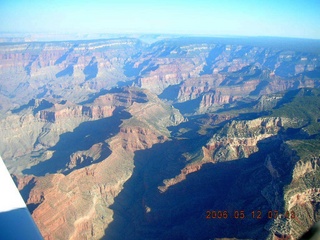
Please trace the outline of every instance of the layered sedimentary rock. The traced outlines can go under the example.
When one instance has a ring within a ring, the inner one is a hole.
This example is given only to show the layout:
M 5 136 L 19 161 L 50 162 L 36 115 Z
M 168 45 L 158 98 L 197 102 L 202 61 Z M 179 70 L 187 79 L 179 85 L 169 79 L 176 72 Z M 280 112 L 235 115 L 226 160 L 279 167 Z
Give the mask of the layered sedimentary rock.
M 233 121 L 225 125 L 221 131 L 213 136 L 207 144 L 201 148 L 203 160 L 188 164 L 185 168 L 184 167 L 179 175 L 172 179 L 164 181 L 165 186 L 158 187 L 162 192 L 166 191 L 171 186 L 185 180 L 187 175 L 200 170 L 203 165 L 209 163 L 215 163 L 240 159 L 247 158 L 254 153 L 259 151 L 258 143 L 266 139 L 271 139 L 269 141 L 274 141 L 278 132 L 284 126 L 290 121 L 286 118 L 260 118 L 249 121 Z
M 204 113 L 212 106 L 215 110 L 220 103 L 228 104 L 249 95 L 255 96 L 304 87 L 310 87 L 319 86 L 319 58 L 316 52 L 312 53 L 305 43 L 301 43 L 301 48 L 294 46 L 279 47 L 282 40 L 275 40 L 271 45 L 267 40 L 261 42 L 251 39 L 235 41 L 231 39 L 184 38 L 180 39 L 159 41 L 148 46 L 135 39 L 123 39 L 79 41 L 41 43 L 14 43 L 3 44 L 0 49 L 0 75 L 3 80 L 0 93 L 3 98 L 14 96 L 14 103 L 19 105 L 32 98 L 39 96 L 62 96 L 70 101 L 77 102 L 87 99 L 89 94 L 127 81 L 152 91 L 157 94 L 163 94 L 164 99 L 170 95 L 177 102 L 184 102 L 195 99 L 200 98 L 199 111 Z M 215 92 L 223 92 L 222 97 L 211 101 Z M 2 108 L 12 107 L 12 102 L 9 106 L 4 104 Z M 176 90 L 171 90 L 171 86 L 177 86 Z
M 207 145 L 206 147 L 210 154 L 213 160 L 218 158 L 218 161 L 227 161 L 234 160 L 242 158 L 246 158 L 253 153 L 258 151 L 258 142 L 276 135 L 279 130 L 284 126 L 285 126 L 289 119 L 283 118 L 269 118 L 261 119 L 255 119 L 255 120 L 239 122 L 232 122 L 224 127 L 221 131 L 224 133 L 222 138 L 221 134 L 214 136 Z
M 99 238 L 104 235 L 104 230 L 112 220 L 112 211 L 109 206 L 113 203 L 114 199 L 122 189 L 125 182 L 131 175 L 134 167 L 133 160 L 135 151 L 147 149 L 158 143 L 167 141 L 169 133 L 166 127 L 178 124 L 184 119 L 178 111 L 160 102 L 156 96 L 144 91 L 127 89 L 128 91 L 120 92 L 121 99 L 127 101 L 112 105 L 118 108 L 126 107 L 128 113 L 119 126 L 119 131 L 112 137 L 105 136 L 98 142 L 85 151 L 79 150 L 72 153 L 67 160 L 67 168 L 60 174 L 51 174 L 36 178 L 35 185 L 30 192 L 27 202 L 30 206 L 37 206 L 32 214 L 40 229 L 45 239 L 56 239 L 63 238 L 76 239 Z M 106 104 L 117 99 L 117 93 L 99 97 L 96 101 Z M 158 113 L 156 122 L 150 121 L 154 113 Z M 20 185 L 28 186 L 27 181 L 20 180 Z M 62 117 L 55 120 L 60 122 Z M 104 151 L 109 153 L 104 156 Z M 86 138 L 80 141 L 86 142 Z
M 22 43 L 1 44 L 0 49 L 0 66 L 1 86 L 0 94 L 9 97 L 14 98 L 10 105 L 2 105 L 6 110 L 16 104 L 20 105 L 27 103 L 26 99 L 52 96 L 57 97 L 63 95 L 64 99 L 77 102 L 83 100 L 90 94 L 94 92 L 98 92 L 103 88 L 114 86 L 120 81 L 126 81 L 127 79 L 123 74 L 123 66 L 126 59 L 140 50 L 143 45 L 139 40 L 133 39 L 117 39 L 115 40 L 77 41 L 54 42 Z
M 2 133 L 0 152 L 11 172 L 16 174 L 15 180 L 45 239 L 206 239 L 215 238 L 262 239 L 297 238 L 319 219 L 319 154 L 315 149 L 319 149 L 319 92 L 316 88 L 319 84 L 319 54 L 304 45 L 281 45 L 255 39 L 182 38 L 164 40 L 148 45 L 134 39 L 122 39 L 67 42 L 1 44 L 0 49 L 0 82 L 1 115 L 0 126 Z M 130 87 L 109 88 L 117 85 L 134 85 Z
M 228 40 L 209 40 L 197 39 L 171 40 L 156 43 L 147 48 L 140 54 L 131 59 L 126 63 L 127 75 L 135 74 L 138 79 L 138 86 L 149 89 L 165 98 L 179 102 L 184 102 L 195 99 L 200 98 L 199 111 L 204 112 L 213 107 L 213 109 L 250 95 L 255 96 L 304 87 L 310 87 L 319 86 L 319 74 L 316 74 L 319 64 L 319 56 L 310 52 L 305 53 L 295 50 L 288 50 L 284 49 L 276 50 L 266 43 L 266 45 L 246 42 L 245 44 L 227 44 Z
M 57 143 L 61 135 L 65 133 L 74 131 L 81 123 L 89 121 L 96 121 L 100 119 L 104 119 L 112 116 L 115 109 L 120 107 L 125 108 L 130 106 L 134 103 L 144 103 L 148 101 L 147 95 L 143 92 L 128 88 L 129 89 L 116 89 L 109 93 L 100 96 L 96 98 L 90 103 L 81 105 L 72 103 L 68 101 L 57 101 L 52 99 L 53 102 L 42 100 L 32 100 L 27 104 L 15 110 L 5 118 L 1 120 L 1 126 L 3 135 L 1 148 L 2 156 L 6 159 L 11 159 L 8 163 L 10 167 L 15 164 L 12 160 L 21 157 L 28 159 L 23 155 L 28 154 L 35 150 L 39 152 L 39 159 L 46 159 L 50 157 L 52 153 L 43 151 L 52 147 Z M 17 170 L 22 169 L 31 163 L 31 160 L 23 163 L 20 159 L 21 163 Z M 91 129 L 87 129 L 88 135 Z
M 281 114 L 285 117 L 269 117 L 257 118 L 253 120 L 231 121 L 227 124 L 210 139 L 205 147 L 202 147 L 202 157 L 196 157 L 197 161 L 191 161 L 173 178 L 164 180 L 162 185 L 158 187 L 162 194 L 168 194 L 172 191 L 177 191 L 178 186 L 189 185 L 188 179 L 195 178 L 197 173 L 207 174 L 214 178 L 220 173 L 217 165 L 216 172 L 209 172 L 203 169 L 208 168 L 208 163 L 218 165 L 223 162 L 228 162 L 229 173 L 237 169 L 237 161 L 243 162 L 243 166 L 237 170 L 239 177 L 235 184 L 230 176 L 230 185 L 225 187 L 224 192 L 233 192 L 224 196 L 225 205 L 212 198 L 213 211 L 218 214 L 218 209 L 227 208 L 226 214 L 234 213 L 231 206 L 237 211 L 241 208 L 245 218 L 253 218 L 258 211 L 266 215 L 262 218 L 268 221 L 260 221 L 260 227 L 269 232 L 269 236 L 263 236 L 262 231 L 256 236 L 269 239 L 297 239 L 315 223 L 320 220 L 318 210 L 320 198 L 318 186 L 319 163 L 318 140 L 308 138 L 298 126 L 311 114 L 319 99 L 313 98 L 313 102 L 306 108 L 311 108 L 298 118 L 286 118 L 287 110 L 291 109 L 290 105 L 279 109 L 277 114 Z M 304 95 L 316 96 L 318 91 L 312 93 L 309 89 L 296 92 L 296 103 L 300 102 Z M 252 188 L 251 192 L 255 191 L 253 185 L 259 185 L 258 181 L 263 183 L 254 198 L 253 202 L 247 202 L 250 197 L 249 189 Z M 253 232 L 247 235 L 242 230 L 243 234 L 238 233 L 233 236 L 254 237 Z M 232 197 L 236 188 L 243 192 L 235 198 Z M 242 169 L 246 165 L 243 159 L 250 159 L 251 164 L 246 166 L 247 170 Z M 253 220 L 252 224 L 259 228 L 258 220 Z M 318 123 L 310 122 L 314 127 L 319 128 Z M 260 202 L 259 210 L 255 207 L 255 202 Z M 302 124 L 302 129 L 308 129 L 307 125 Z M 295 108 L 296 116 L 300 110 Z M 256 178 L 257 183 L 250 182 Z M 264 97 L 272 100 L 274 97 Z M 151 221 L 158 222 L 157 218 Z M 249 187 L 241 186 L 242 183 Z M 214 224 L 220 224 L 215 220 Z M 267 201 L 265 206 L 262 202 Z M 212 228 L 218 227 L 212 225 Z M 229 233 L 233 230 L 229 229 Z M 229 202 L 228 197 L 231 197 Z

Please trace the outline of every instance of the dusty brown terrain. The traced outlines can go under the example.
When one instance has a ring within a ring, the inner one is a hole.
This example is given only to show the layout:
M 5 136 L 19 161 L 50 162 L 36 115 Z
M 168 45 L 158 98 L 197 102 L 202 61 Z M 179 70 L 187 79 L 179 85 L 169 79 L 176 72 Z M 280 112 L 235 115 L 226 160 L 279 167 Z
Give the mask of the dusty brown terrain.
M 136 39 L 123 38 L 119 39 L 78 41 L 5 43 L 0 44 L 0 123 L 1 133 L 0 152 L 45 239 L 270 239 L 296 239 L 319 219 L 319 133 L 319 107 L 320 61 L 318 53 L 298 47 L 290 49 L 270 42 L 264 43 L 246 40 L 194 38 L 162 40 L 149 45 Z

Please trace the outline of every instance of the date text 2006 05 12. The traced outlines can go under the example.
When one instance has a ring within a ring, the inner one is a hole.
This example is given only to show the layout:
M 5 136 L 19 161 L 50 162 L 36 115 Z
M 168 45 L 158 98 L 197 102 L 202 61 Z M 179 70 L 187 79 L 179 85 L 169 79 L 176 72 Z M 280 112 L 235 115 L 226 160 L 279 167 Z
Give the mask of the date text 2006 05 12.
M 278 212 L 280 211 L 274 210 L 270 210 L 265 212 L 258 210 L 249 211 L 239 210 L 232 211 L 232 212 L 224 210 L 209 210 L 207 211 L 206 212 L 206 219 L 231 219 L 229 218 L 236 219 L 262 219 L 264 218 L 275 219 L 279 217 L 291 219 L 294 219 L 296 216 L 294 211 L 287 211 L 283 213 Z

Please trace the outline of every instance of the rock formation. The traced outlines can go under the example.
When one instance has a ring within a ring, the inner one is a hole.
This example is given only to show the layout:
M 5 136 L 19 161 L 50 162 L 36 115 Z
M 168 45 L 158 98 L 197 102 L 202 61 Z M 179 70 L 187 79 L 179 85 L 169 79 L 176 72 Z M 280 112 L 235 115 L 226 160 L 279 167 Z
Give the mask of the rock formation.
M 45 239 L 276 239 L 296 239 L 319 219 L 319 118 L 320 94 L 318 89 L 320 81 L 318 42 L 306 40 L 294 45 L 294 40 L 272 39 L 180 38 L 163 40 L 150 44 L 131 38 L 79 41 L 3 43 L 0 47 L 0 126 L 2 134 L 0 152 Z

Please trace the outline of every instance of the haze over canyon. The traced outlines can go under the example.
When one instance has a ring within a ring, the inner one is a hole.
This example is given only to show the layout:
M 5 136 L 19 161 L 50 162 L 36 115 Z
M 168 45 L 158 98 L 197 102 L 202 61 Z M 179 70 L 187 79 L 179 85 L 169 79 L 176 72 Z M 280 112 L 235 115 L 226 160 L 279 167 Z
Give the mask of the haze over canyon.
M 201 37 L 164 38 L 150 35 L 139 38 L 127 37 L 93 40 L 53 41 L 4 41 L 0 43 L 0 153 L 13 177 L 44 239 L 297 239 L 320 219 L 320 40 L 258 37 L 217 38 Z

